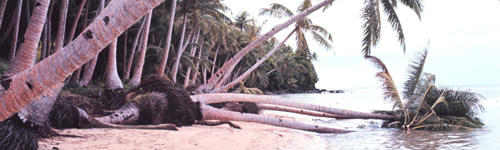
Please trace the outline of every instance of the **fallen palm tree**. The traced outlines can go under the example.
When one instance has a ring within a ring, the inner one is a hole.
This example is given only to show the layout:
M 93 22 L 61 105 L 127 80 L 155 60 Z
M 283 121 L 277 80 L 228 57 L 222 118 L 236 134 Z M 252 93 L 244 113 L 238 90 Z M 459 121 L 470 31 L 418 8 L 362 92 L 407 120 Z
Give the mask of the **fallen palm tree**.
M 227 121 L 241 121 L 259 123 L 321 133 L 341 133 L 350 132 L 350 130 L 339 129 L 302 123 L 296 121 L 252 114 L 235 112 L 219 109 L 191 100 L 187 92 L 174 86 L 170 81 L 158 76 L 149 76 L 143 80 L 140 85 L 129 93 L 126 104 L 112 114 L 101 117 L 92 117 L 88 115 L 85 110 L 72 106 L 61 107 L 56 103 L 56 109 L 53 109 L 53 120 L 58 122 L 52 124 L 58 127 L 70 127 L 85 128 L 89 127 L 124 128 L 142 128 L 165 129 L 171 129 L 165 127 L 172 127 L 162 124 L 174 124 L 177 126 L 187 126 L 195 124 L 205 124 L 212 125 L 215 123 L 210 120 L 218 120 L 218 123 L 227 123 L 234 127 L 238 126 Z M 73 119 L 63 118 L 67 116 L 74 116 Z M 143 125 L 164 125 L 161 127 Z M 120 126 L 111 126 L 114 124 L 120 124 Z M 64 109 L 69 107 L 71 109 Z
M 446 88 L 439 88 L 434 85 L 435 79 L 435 75 L 423 72 L 428 50 L 426 49 L 422 52 L 417 54 L 416 59 L 411 62 L 409 69 L 409 77 L 404 86 L 403 96 L 407 101 L 403 101 L 393 81 L 385 64 L 379 59 L 373 56 L 366 56 L 364 57 L 374 63 L 381 71 L 377 73 L 377 77 L 383 82 L 382 86 L 385 98 L 394 102 L 394 112 L 398 113 L 400 119 L 386 124 L 390 127 L 397 127 L 402 128 L 410 132 L 411 130 L 424 129 L 432 131 L 463 131 L 472 130 L 475 128 L 480 128 L 484 125 L 476 115 L 484 109 L 479 103 L 483 97 L 479 94 L 468 91 L 451 90 Z

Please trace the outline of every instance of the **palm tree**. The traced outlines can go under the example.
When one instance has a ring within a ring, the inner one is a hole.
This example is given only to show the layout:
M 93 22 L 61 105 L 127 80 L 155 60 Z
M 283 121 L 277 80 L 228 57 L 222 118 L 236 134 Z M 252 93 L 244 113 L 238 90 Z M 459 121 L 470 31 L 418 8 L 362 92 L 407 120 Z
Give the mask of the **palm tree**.
M 195 93 L 199 93 L 212 92 L 215 86 L 220 83 L 226 82 L 229 77 L 238 63 L 245 55 L 251 51 L 256 47 L 278 32 L 295 22 L 296 22 L 306 16 L 320 8 L 331 4 L 334 0 L 325 0 L 314 6 L 307 9 L 283 23 L 277 26 L 270 31 L 261 36 L 248 45 L 235 55 L 209 79 L 209 81 L 205 84 L 196 89 Z
M 422 52 L 418 53 L 410 65 L 409 70 L 409 77 L 404 86 L 403 94 L 407 101 L 405 106 L 394 83 L 386 67 L 378 58 L 371 56 L 366 57 L 381 68 L 386 68 L 381 72 L 376 75 L 382 79 L 383 83 L 385 97 L 394 100 L 395 104 L 396 112 L 403 113 L 404 117 L 401 117 L 403 123 L 394 122 L 397 126 L 407 130 L 407 132 L 417 129 L 425 129 L 433 131 L 454 130 L 469 130 L 482 127 L 483 123 L 475 116 L 484 109 L 478 102 L 483 98 L 478 94 L 467 91 L 457 91 L 444 88 L 439 88 L 434 85 L 435 77 L 433 74 L 426 73 L 423 71 L 428 52 L 427 48 Z
M 164 0 L 151 0 L 147 1 L 111 1 L 103 11 L 85 31 L 60 51 L 52 55 L 50 59 L 45 59 L 34 66 L 26 70 L 11 77 L 1 80 L 2 89 L 0 101 L 8 107 L 0 108 L 0 120 L 3 120 L 15 113 L 25 105 L 30 103 L 37 98 L 42 96 L 46 92 L 51 91 L 59 83 L 60 83 L 74 71 L 84 63 L 97 55 L 103 48 L 109 44 L 124 31 L 149 11 L 161 3 Z M 128 8 L 126 11 L 121 8 Z M 104 32 L 106 31 L 114 31 L 112 32 Z
M 236 26 L 241 30 L 239 31 L 244 31 L 244 30 L 246 26 L 249 22 L 253 21 L 253 19 L 248 19 L 250 15 L 249 15 L 247 11 L 244 11 L 236 15 L 235 20 L 235 26 Z
M 394 30 L 398 33 L 398 39 L 405 52 L 406 46 L 405 39 L 401 23 L 395 9 L 398 3 L 398 1 L 394 0 L 365 0 L 365 6 L 363 9 L 361 17 L 364 21 L 363 28 L 364 37 L 362 43 L 363 47 L 362 51 L 365 56 L 370 55 L 371 53 L 372 46 L 375 46 L 378 42 L 380 38 L 381 24 L 381 9 L 381 4 L 388 18 L 387 19 L 391 25 Z M 423 10 L 421 0 L 399 0 L 400 3 L 412 9 L 417 15 L 420 20 L 420 14 Z
M 11 62 L 11 64 L 14 60 L 17 47 L 19 30 L 20 19 L 21 17 L 22 4 L 23 0 L 18 0 L 17 2 L 17 6 L 15 12 L 13 16 L 13 20 L 15 17 L 14 23 L 15 21 L 14 29 L 12 37 L 11 48 L 10 46 L 9 62 Z
M 84 86 L 88 85 L 92 78 L 92 76 L 94 72 L 97 62 L 98 56 L 96 56 L 85 65 L 84 70 L 83 76 L 80 82 L 79 83 L 80 86 Z M 104 0 L 100 0 L 99 3 L 99 7 L 97 11 L 96 16 L 104 9 L 105 2 Z
M 105 89 L 108 90 L 123 89 L 123 85 L 118 75 L 117 65 L 116 61 L 117 41 L 116 39 L 114 40 L 113 40 L 109 46 L 109 51 L 107 69 L 106 74 Z
M 177 0 L 172 0 L 172 2 L 170 10 L 170 15 L 168 27 L 167 34 L 166 43 L 163 54 L 161 59 L 160 66 L 157 72 L 157 75 L 162 75 L 164 74 L 167 63 L 169 53 L 171 45 L 171 40 L 173 32 L 173 27 L 175 16 L 175 12 L 177 4 Z
M 60 50 L 64 45 L 64 37 L 66 30 L 66 23 L 68 7 L 68 1 L 70 0 L 62 0 L 61 3 L 61 8 L 60 12 L 59 23 L 56 37 L 55 44 L 54 52 L 56 52 Z
M 1 0 L 0 3 L 0 29 L 2 24 L 2 23 L 5 10 L 5 9 L 7 5 L 8 0 Z
M 143 33 L 142 44 L 140 47 L 140 52 L 134 71 L 132 78 L 129 83 L 130 84 L 134 86 L 138 86 L 142 77 L 142 73 L 143 69 L 144 61 L 146 55 L 148 39 L 149 35 L 149 31 L 151 22 L 152 13 L 150 12 L 146 18 L 145 22 L 146 22 Z
M 296 23 L 295 28 L 284 40 L 270 51 L 262 58 L 249 69 L 244 73 L 236 79 L 227 84 L 219 89 L 214 90 L 214 92 L 225 92 L 244 79 L 260 66 L 263 63 L 287 41 L 293 33 L 296 33 L 297 46 L 297 50 L 304 50 L 308 53 L 310 53 L 304 33 L 306 31 L 311 31 L 314 38 L 318 43 L 328 49 L 330 49 L 331 45 L 329 41 L 331 42 L 332 38 L 331 34 L 327 30 L 322 27 L 315 25 L 311 24 L 312 21 L 306 17 L 304 17 Z M 275 3 L 271 4 L 271 8 L 262 10 L 260 15 L 266 14 L 280 18 L 281 17 L 291 17 L 295 15 L 287 8 L 280 4 Z M 310 0 L 305 0 L 299 7 L 298 11 L 301 12 L 312 6 Z M 239 19 L 244 17 L 238 17 Z

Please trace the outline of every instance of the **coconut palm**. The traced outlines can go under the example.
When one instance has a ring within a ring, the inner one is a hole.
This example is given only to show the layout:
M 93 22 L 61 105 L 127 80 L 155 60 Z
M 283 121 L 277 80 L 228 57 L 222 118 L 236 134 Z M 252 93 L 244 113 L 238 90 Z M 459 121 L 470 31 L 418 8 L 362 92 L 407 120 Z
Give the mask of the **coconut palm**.
M 142 44 L 140 47 L 140 52 L 134 71 L 132 78 L 129 83 L 130 84 L 134 86 L 138 86 L 142 77 L 142 73 L 144 64 L 144 60 L 146 55 L 148 39 L 149 35 L 149 31 L 150 27 L 152 14 L 151 11 L 146 18 L 145 22 L 146 22 L 143 33 Z
M 92 58 L 114 39 L 150 10 L 161 3 L 163 0 L 151 0 L 149 1 L 111 1 L 108 6 L 94 21 L 84 32 L 60 51 L 32 67 L 22 72 L 1 81 L 2 84 L 1 101 L 9 107 L 0 109 L 0 120 L 3 120 L 15 113 L 25 105 L 30 103 L 37 98 L 42 96 L 44 93 L 54 89 L 57 84 L 60 83 L 74 71 L 84 63 Z M 126 11 L 121 8 L 128 8 Z M 104 32 L 106 31 L 114 31 L 112 32 Z M 54 69 L 48 69 L 49 67 Z M 17 95 L 22 95 L 21 97 Z
M 84 86 L 88 85 L 91 80 L 93 74 L 97 63 L 98 56 L 95 57 L 87 63 L 83 69 L 84 69 L 84 72 L 81 80 L 79 83 L 80 86 Z M 99 7 L 97 11 L 96 16 L 104 9 L 105 2 L 104 0 L 100 0 L 99 3 Z
M 385 65 L 378 59 L 372 56 L 365 56 L 370 60 L 380 67 L 383 71 L 376 74 L 383 82 L 384 94 L 386 98 L 392 99 L 395 103 L 396 112 L 403 113 L 404 117 L 401 117 L 403 123 L 394 122 L 393 124 L 403 128 L 409 132 L 416 129 L 425 129 L 433 131 L 462 130 L 470 130 L 482 127 L 483 123 L 475 116 L 484 109 L 479 103 L 483 97 L 479 94 L 467 91 L 459 91 L 446 88 L 439 88 L 434 85 L 435 77 L 433 74 L 426 73 L 423 71 L 428 52 L 427 48 L 418 53 L 410 65 L 409 70 L 409 77 L 405 84 L 403 93 L 407 103 L 403 103 L 398 91 Z
M 277 26 L 270 31 L 261 36 L 249 44 L 239 52 L 235 55 L 209 79 L 209 81 L 205 84 L 196 89 L 195 93 L 199 93 L 212 92 L 217 84 L 226 82 L 229 77 L 232 73 L 234 69 L 241 59 L 248 53 L 275 34 L 295 22 L 296 22 L 309 14 L 322 7 L 330 5 L 334 0 L 325 0 L 316 5 L 309 8 L 303 11 L 297 15 L 291 18 L 284 23 Z
M 166 43 L 163 54 L 161 59 L 160 66 L 157 72 L 157 75 L 162 75 L 164 74 L 167 63 L 169 53 L 171 45 L 171 40 L 173 32 L 173 27 L 175 16 L 175 12 L 177 4 L 177 0 L 172 0 L 172 2 L 170 10 L 170 16 L 168 26 L 166 41 L 165 43 Z
M 399 18 L 396 12 L 396 6 L 400 3 L 408 7 L 414 11 L 420 20 L 420 14 L 423 10 L 423 6 L 421 0 L 369 0 L 365 0 L 365 5 L 362 11 L 362 15 L 361 16 L 364 21 L 362 28 L 364 36 L 362 43 L 363 47 L 362 52 L 365 56 L 371 54 L 372 46 L 375 46 L 378 42 L 380 38 L 381 24 L 381 8 L 386 13 L 387 21 L 391 24 L 392 28 L 396 31 L 398 35 L 398 39 L 405 52 L 406 46 L 405 39 L 402 26 Z
M 0 1 L 0 29 L 1 27 L 4 15 L 5 9 L 7 5 L 7 1 L 9 0 L 4 0 Z
M 15 12 L 13 16 L 14 19 L 15 17 L 14 23 L 15 21 L 14 30 L 12 36 L 12 40 L 10 49 L 9 58 L 9 62 L 11 63 L 14 61 L 15 55 L 17 48 L 18 39 L 20 22 L 21 15 L 22 5 L 23 0 L 18 0 L 17 2 L 17 6 Z

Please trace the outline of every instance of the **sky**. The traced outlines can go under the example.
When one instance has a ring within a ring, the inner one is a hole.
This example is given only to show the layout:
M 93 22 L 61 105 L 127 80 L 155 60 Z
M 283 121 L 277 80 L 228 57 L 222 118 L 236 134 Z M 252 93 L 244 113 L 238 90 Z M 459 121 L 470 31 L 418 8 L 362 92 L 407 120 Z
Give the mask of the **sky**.
M 380 42 L 372 51 L 372 55 L 377 56 L 386 64 L 396 85 L 401 87 L 407 78 L 408 73 L 407 68 L 416 53 L 428 47 L 429 51 L 424 71 L 436 75 L 436 86 L 493 85 L 500 85 L 500 0 L 478 0 L 474 1 L 458 0 L 423 0 L 424 10 L 421 15 L 421 19 L 409 8 L 399 3 L 397 12 L 402 25 L 406 40 L 406 52 L 400 45 L 397 39 L 397 35 L 386 20 L 386 15 L 382 17 L 382 29 Z M 336 0 L 331 7 L 324 11 L 318 10 L 308 16 L 314 24 L 324 27 L 333 35 L 333 49 L 327 50 L 321 47 L 310 37 L 308 39 L 311 50 L 317 53 L 319 57 L 318 61 L 313 62 L 320 81 L 316 84 L 317 88 L 337 89 L 350 88 L 375 87 L 381 86 L 375 75 L 377 71 L 371 63 L 364 59 L 361 52 L 362 46 L 362 20 L 360 16 L 364 0 Z M 302 0 L 255 0 L 251 1 L 231 0 L 222 1 L 233 11 L 227 15 L 233 17 L 240 12 L 247 11 L 263 26 L 262 34 L 268 31 L 273 27 L 285 21 L 285 19 L 277 19 L 266 16 L 257 16 L 261 8 L 269 8 L 270 3 L 280 3 L 295 12 Z M 274 36 L 279 40 L 283 39 L 293 28 L 289 27 Z M 292 40 L 286 42 L 293 47 L 297 44 Z M 320 0 L 312 0 L 313 4 L 318 4 Z

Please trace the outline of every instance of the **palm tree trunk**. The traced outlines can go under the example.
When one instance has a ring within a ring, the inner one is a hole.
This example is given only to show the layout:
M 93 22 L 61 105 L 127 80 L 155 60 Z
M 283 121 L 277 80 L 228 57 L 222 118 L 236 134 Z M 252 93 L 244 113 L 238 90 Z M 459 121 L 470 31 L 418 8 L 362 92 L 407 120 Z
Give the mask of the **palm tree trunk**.
M 106 90 L 123 89 L 123 85 L 118 75 L 116 59 L 117 43 L 117 39 L 114 39 L 109 46 L 109 51 L 107 68 L 106 75 L 105 88 Z
M 128 28 L 125 32 L 123 43 L 124 46 L 123 51 L 123 67 L 122 78 L 125 75 L 126 71 L 127 57 L 128 41 Z
M 24 42 L 20 45 L 18 55 L 13 61 L 7 70 L 4 75 L 7 76 L 11 76 L 23 71 L 31 67 L 35 64 L 37 54 L 37 50 L 46 19 L 47 10 L 48 8 L 49 0 L 39 0 L 36 2 L 40 4 L 40 6 L 34 8 L 34 14 L 26 30 L 24 37 Z
M 0 3 L 0 28 L 1 30 L 2 23 L 4 15 L 4 14 L 8 0 L 1 0 Z
M 320 117 L 325 117 L 343 119 L 357 119 L 355 118 L 347 117 L 345 116 L 327 113 L 315 111 L 308 110 L 295 108 L 282 106 L 277 105 L 265 104 L 260 103 L 256 105 L 258 106 L 257 107 L 262 110 L 271 110 L 288 112 L 300 114 L 313 116 Z
M 282 41 L 275 47 L 270 51 L 262 58 L 257 62 L 249 69 L 241 75 L 239 77 L 228 84 L 224 86 L 219 89 L 215 89 L 214 93 L 215 92 L 225 92 L 231 88 L 238 83 L 239 83 L 254 71 L 281 47 L 291 36 L 295 31 L 294 29 L 293 31 L 288 34 L 286 38 Z
M 54 8 L 54 6 L 56 2 L 52 1 L 50 4 L 47 17 L 47 34 L 48 32 L 47 37 L 48 43 L 47 48 L 47 52 L 45 58 L 46 58 L 52 54 L 53 53 L 51 49 L 53 47 L 52 30 L 52 15 Z
M 172 2 L 170 10 L 169 26 L 168 27 L 167 34 L 166 43 L 163 55 L 160 63 L 160 67 L 157 72 L 157 75 L 162 76 L 165 72 L 165 70 L 168 58 L 171 42 L 171 40 L 173 32 L 173 26 L 175 17 L 175 13 L 177 0 L 172 0 Z
M 68 6 L 68 0 L 62 0 L 61 3 L 61 8 L 60 12 L 58 29 L 55 42 L 55 47 L 54 52 L 56 52 L 60 50 L 64 45 L 64 39 L 66 27 L 67 12 Z
M 88 14 L 89 10 L 90 0 L 89 2 L 88 0 L 86 5 L 84 17 L 83 24 L 84 30 L 87 26 Z M 76 82 L 80 81 L 81 71 L 83 67 L 80 67 L 74 74 L 73 78 L 73 82 L 78 83 Z M 69 42 L 73 41 L 71 40 L 72 41 L 67 41 Z
M 233 93 L 219 93 L 215 94 L 203 94 L 190 96 L 193 100 L 197 100 L 205 104 L 224 102 L 250 102 L 272 104 L 285 106 L 322 112 L 323 112 L 355 118 L 362 119 L 382 119 L 387 120 L 394 119 L 396 116 L 385 115 L 372 113 L 360 112 L 348 110 L 333 108 L 319 105 L 303 103 L 295 102 L 273 96 L 261 95 L 236 94 L 235 94 Z
M 17 41 L 19 32 L 20 22 L 20 18 L 22 7 L 21 9 L 23 0 L 18 0 L 17 7 L 13 17 L 15 17 L 15 23 L 12 36 L 11 48 L 10 51 L 9 58 L 8 58 L 11 65 L 14 61 L 14 59 L 17 47 Z
M 188 66 L 185 77 L 184 82 L 184 88 L 186 88 L 189 82 L 191 71 L 192 70 L 191 66 Z M 197 35 L 195 39 L 192 40 L 195 40 L 191 43 L 198 43 L 198 42 L 200 35 L 201 28 L 198 28 Z M 192 46 L 190 53 L 190 56 L 193 57 L 195 56 L 196 51 L 196 47 Z
M 75 70 L 89 60 L 94 57 L 106 46 L 134 23 L 164 0 L 152 0 L 138 1 L 128 0 L 126 1 L 111 1 L 108 6 L 95 20 L 86 30 L 83 35 L 81 34 L 74 40 L 60 51 L 56 53 L 32 67 L 11 77 L 2 80 L 2 84 L 1 88 L 3 92 L 0 92 L 0 102 L 5 107 L 0 107 L 0 121 L 4 120 L 19 110 L 27 104 L 42 96 L 44 93 L 52 90 Z
M 146 22 L 143 33 L 143 39 L 139 56 L 136 64 L 132 78 L 129 83 L 130 84 L 134 86 L 138 86 L 141 80 L 144 63 L 144 60 L 146 55 L 148 39 L 149 35 L 149 31 L 151 22 L 152 15 L 152 11 L 149 11 L 151 12 L 147 15 Z
M 98 57 L 98 53 L 97 56 L 96 56 L 87 63 L 84 68 L 84 71 L 82 79 L 79 83 L 80 86 L 87 86 L 90 82 L 96 66 Z M 97 9 L 96 16 L 100 14 L 100 10 L 101 12 L 104 8 L 105 2 L 104 0 L 100 0 L 99 8 Z
M 216 66 L 216 62 L 219 51 L 221 44 L 219 43 L 216 49 L 216 52 L 215 53 L 213 62 L 214 64 L 212 68 L 212 76 L 214 73 L 216 72 L 214 72 L 217 65 Z
M 242 58 L 248 53 L 263 42 L 278 32 L 287 27 L 291 24 L 297 21 L 315 11 L 320 8 L 329 4 L 335 0 L 324 0 L 318 4 L 311 7 L 302 12 L 283 23 L 275 27 L 248 45 L 230 59 L 227 64 L 223 65 L 209 80 L 208 83 L 201 86 L 195 90 L 195 93 L 202 93 L 207 90 L 208 92 L 212 91 L 214 86 L 219 83 L 226 81 L 235 67 Z
M 172 79 L 173 82 L 176 83 L 178 67 L 179 67 L 180 59 L 183 53 L 183 48 L 184 36 L 186 28 L 187 20 L 187 13 L 185 13 L 183 19 L 183 27 L 181 32 L 180 43 L 178 47 L 179 47 L 177 55 L 175 62 L 173 66 L 171 75 Z M 189 40 L 190 39 L 186 40 L 189 41 Z
M 48 44 L 48 38 L 47 40 L 48 33 L 47 32 L 48 27 L 47 26 L 47 22 L 45 21 L 43 30 L 42 35 L 42 42 L 41 40 L 42 45 L 41 54 L 39 60 L 38 58 L 38 62 L 43 60 L 45 57 L 47 53 L 48 47 L 47 48 Z
M 196 83 L 196 79 L 198 75 L 199 71 L 199 67 L 200 63 L 199 60 L 196 64 L 196 66 L 194 70 L 193 77 L 192 75 L 190 82 L 192 82 L 190 83 L 194 85 Z M 201 57 L 203 49 L 204 43 L 203 45 L 204 41 L 203 39 L 201 43 L 200 50 L 198 52 L 198 59 L 201 60 Z
M 35 65 L 36 60 L 37 50 L 46 19 L 47 15 L 48 7 L 51 0 L 39 0 L 35 3 L 39 4 L 39 6 L 35 7 L 33 13 L 30 23 L 29 23 L 24 36 L 25 41 L 21 44 L 19 49 L 18 56 L 14 59 L 14 63 L 10 65 L 5 75 L 10 76 L 16 74 L 25 70 Z M 42 97 L 38 98 L 33 102 L 20 110 L 18 114 L 21 119 L 25 121 L 27 120 L 38 125 L 46 127 L 48 122 L 48 115 L 58 94 L 61 89 L 63 84 L 61 84 L 54 89 L 46 92 Z
M 80 18 L 81 12 L 82 12 L 87 0 L 81 0 L 81 3 L 79 7 L 77 12 L 76 13 L 75 20 L 74 18 L 73 23 L 68 36 L 67 39 L 67 41 L 68 43 L 73 40 L 75 32 L 76 32 L 76 28 L 78 24 L 78 22 Z
M 200 105 L 203 115 L 203 120 L 210 120 L 233 121 L 237 121 L 252 122 L 271 125 L 275 126 L 295 129 L 320 133 L 343 133 L 352 132 L 351 130 L 339 129 L 327 127 L 324 127 L 316 125 L 307 124 L 295 121 L 277 118 L 272 117 L 262 116 L 254 114 L 235 112 L 224 110 L 214 108 L 208 105 L 204 104 Z
M 126 71 L 123 78 L 125 79 L 129 79 L 133 60 L 135 54 L 136 48 L 137 50 L 138 45 L 142 45 L 140 44 L 138 44 L 143 30 L 145 25 L 146 19 L 147 18 L 144 18 L 140 27 L 135 36 L 134 41 L 134 42 L 131 48 L 132 48 L 130 53 L 129 56 L 126 67 Z M 142 39 L 141 41 L 143 41 Z

